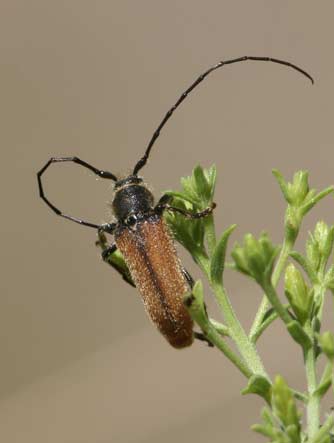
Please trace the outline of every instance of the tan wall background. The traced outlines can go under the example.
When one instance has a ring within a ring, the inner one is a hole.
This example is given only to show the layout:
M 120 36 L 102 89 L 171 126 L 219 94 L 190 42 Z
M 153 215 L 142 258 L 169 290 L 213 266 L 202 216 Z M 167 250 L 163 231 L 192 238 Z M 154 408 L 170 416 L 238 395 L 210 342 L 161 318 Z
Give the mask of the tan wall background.
M 0 18 L 1 206 L 2 210 L 0 328 L 1 372 L 0 383 L 0 441 L 8 443 L 116 442 L 120 443 L 183 442 L 264 442 L 248 428 L 258 420 L 262 403 L 254 397 L 239 396 L 246 380 L 216 351 L 199 344 L 181 353 L 170 348 L 149 323 L 137 294 L 102 262 L 94 245 L 95 232 L 56 217 L 38 198 L 35 173 L 51 155 L 74 155 L 117 174 L 128 172 L 144 151 L 145 146 L 164 113 L 195 76 L 219 60 L 248 54 L 273 56 L 293 61 L 311 72 L 316 79 L 315 87 L 290 69 L 268 64 L 240 64 L 215 73 L 179 110 L 160 138 L 143 173 L 157 196 L 165 189 L 178 187 L 179 177 L 188 174 L 195 164 L 217 164 L 219 174 L 216 217 L 219 230 L 235 221 L 239 227 L 232 239 L 240 239 L 247 230 L 257 234 L 267 228 L 276 242 L 281 240 L 284 204 L 270 171 L 276 166 L 289 178 L 295 169 L 310 169 L 312 185 L 319 189 L 333 183 L 333 75 L 334 1 L 275 0 L 231 1 L 171 1 L 2 0 Z M 97 222 L 109 220 L 106 202 L 112 197 L 110 184 L 96 179 L 87 171 L 71 164 L 52 168 L 45 183 L 49 196 L 64 210 Z M 292 385 L 305 386 L 299 352 L 277 323 L 260 342 L 260 351 L 271 375 L 281 371 Z M 250 324 L 261 295 L 256 286 L 229 271 L 226 282 L 233 302 L 246 327 Z M 304 224 L 305 233 L 319 217 L 333 223 L 333 207 L 327 199 Z M 186 256 L 181 253 L 196 279 L 201 275 Z

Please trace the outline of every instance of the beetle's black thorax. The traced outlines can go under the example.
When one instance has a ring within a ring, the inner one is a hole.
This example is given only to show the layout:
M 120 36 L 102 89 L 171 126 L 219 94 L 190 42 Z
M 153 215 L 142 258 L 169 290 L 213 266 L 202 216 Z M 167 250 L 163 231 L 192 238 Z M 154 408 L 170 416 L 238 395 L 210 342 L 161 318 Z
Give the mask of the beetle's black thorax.
M 115 195 L 112 204 L 113 211 L 116 217 L 119 221 L 123 221 L 132 215 L 141 214 L 141 215 L 150 213 L 152 211 L 154 200 L 152 193 L 146 187 L 141 179 L 135 176 L 131 176 L 119 181 L 115 184 Z

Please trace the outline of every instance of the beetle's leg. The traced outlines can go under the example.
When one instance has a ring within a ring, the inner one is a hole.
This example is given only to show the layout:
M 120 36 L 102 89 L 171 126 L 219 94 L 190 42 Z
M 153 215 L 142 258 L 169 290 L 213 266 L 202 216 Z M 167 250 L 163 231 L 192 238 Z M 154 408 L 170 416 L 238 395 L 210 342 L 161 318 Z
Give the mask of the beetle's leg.
M 103 261 L 109 263 L 110 256 L 115 252 L 116 252 L 117 248 L 117 247 L 115 243 L 111 243 L 113 244 L 109 245 L 104 249 L 103 250 L 101 254 Z
M 182 268 L 182 273 L 186 280 L 191 290 L 192 288 L 193 290 L 194 284 L 195 282 L 193 278 L 187 270 L 183 267 Z
M 202 211 L 193 213 L 193 212 L 183 209 L 176 207 L 171 206 L 168 202 L 171 200 L 171 196 L 167 195 L 163 195 L 156 206 L 155 209 L 157 212 L 161 213 L 166 210 L 166 211 L 175 212 L 179 213 L 185 217 L 191 219 L 197 219 L 205 217 L 211 214 L 217 205 L 215 203 L 211 203 L 211 205 L 207 208 Z
M 107 223 L 100 225 L 98 229 L 98 234 L 99 240 L 103 241 L 104 245 L 106 243 L 106 239 L 105 235 L 103 236 L 104 233 L 107 233 L 112 235 L 116 229 L 117 223 Z
M 67 162 L 73 162 L 78 164 L 90 170 L 100 177 L 106 179 L 110 179 L 117 182 L 117 177 L 113 174 L 107 171 L 100 170 L 89 164 L 77 157 L 52 157 L 40 170 L 37 174 L 39 193 L 42 200 L 51 208 L 53 212 L 62 217 L 82 225 L 85 226 L 94 228 L 98 229 L 102 226 L 89 222 L 85 221 L 76 217 L 65 214 L 52 203 L 50 201 L 45 195 L 42 180 L 42 175 L 48 168 L 52 163 Z
M 121 275 L 123 279 L 132 286 L 135 287 L 135 285 L 132 279 L 129 269 L 125 263 L 123 258 L 120 254 L 116 253 L 117 247 L 115 243 L 113 243 L 110 245 L 108 244 L 105 232 L 112 233 L 109 230 L 103 229 L 109 225 L 103 225 L 101 229 L 98 232 L 98 240 L 96 243 L 96 245 L 101 247 L 102 251 L 102 259 L 111 266 Z M 114 225 L 113 223 L 108 226 Z
M 160 198 L 156 206 L 156 208 L 162 207 L 167 204 L 171 202 L 173 199 L 173 195 L 163 194 Z
M 196 331 L 194 331 L 194 338 L 198 340 L 206 342 L 209 347 L 214 347 L 214 345 L 206 338 L 204 334 Z
M 179 213 L 185 217 L 189 219 L 198 219 L 206 217 L 212 214 L 213 210 L 215 209 L 216 205 L 215 203 L 211 203 L 210 206 L 203 210 L 195 213 L 179 208 L 171 206 L 167 204 L 164 209 L 171 212 L 175 212 Z
M 102 251 L 106 250 L 109 247 L 107 238 L 105 234 L 107 233 L 109 234 L 113 234 L 116 227 L 116 223 L 108 223 L 100 226 L 98 230 L 98 239 L 95 243 L 97 247 L 98 246 L 101 247 Z
M 194 280 L 188 271 L 183 267 L 182 268 L 182 273 L 187 281 L 187 282 L 189 285 L 190 289 L 193 289 L 194 283 L 195 283 Z M 201 341 L 205 341 L 208 345 L 209 347 L 213 347 L 213 344 L 206 338 L 204 334 L 200 332 L 194 331 L 194 338 Z M 204 305 L 205 307 L 205 312 L 206 310 L 206 305 Z

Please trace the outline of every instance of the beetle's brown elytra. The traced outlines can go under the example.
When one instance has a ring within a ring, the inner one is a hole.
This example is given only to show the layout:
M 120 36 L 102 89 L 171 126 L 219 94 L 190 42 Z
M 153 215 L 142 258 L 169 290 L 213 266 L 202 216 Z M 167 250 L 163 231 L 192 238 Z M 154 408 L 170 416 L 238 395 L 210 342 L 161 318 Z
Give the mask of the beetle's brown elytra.
M 158 329 L 173 347 L 182 348 L 191 345 L 194 337 L 204 339 L 201 334 L 193 333 L 193 323 L 183 303 L 183 297 L 191 285 L 192 279 L 183 268 L 177 256 L 174 243 L 162 216 L 164 211 L 172 211 L 180 213 L 190 219 L 196 219 L 210 215 L 215 206 L 214 204 L 201 212 L 193 213 L 170 206 L 171 198 L 165 194 L 154 207 L 154 197 L 138 174 L 147 162 L 152 148 L 162 129 L 175 111 L 192 91 L 212 72 L 226 65 L 247 61 L 263 61 L 284 65 L 297 71 L 307 77 L 313 84 L 313 78 L 305 71 L 292 63 L 274 58 L 253 56 L 245 56 L 229 60 L 221 61 L 204 72 L 183 92 L 179 98 L 166 114 L 153 134 L 148 144 L 144 154 L 135 165 L 132 174 L 124 179 L 118 179 L 113 173 L 99 169 L 76 157 L 52 157 L 40 170 L 37 174 L 39 194 L 42 199 L 57 215 L 85 226 L 97 229 L 100 237 L 105 233 L 114 235 L 116 241 L 103 251 L 102 256 L 108 262 L 122 275 L 124 280 L 138 288 L 149 316 Z M 115 182 L 115 194 L 112 203 L 112 207 L 116 222 L 101 225 L 90 222 L 65 214 L 52 203 L 45 195 L 41 177 L 51 164 L 59 162 L 73 162 L 90 170 L 98 176 Z M 118 248 L 124 257 L 129 270 L 118 264 L 107 260 Z M 132 280 L 129 275 L 130 269 Z
M 133 228 L 122 229 L 119 233 L 115 232 L 115 242 L 124 257 L 129 268 L 133 279 L 141 295 L 147 312 L 152 321 L 173 347 L 180 348 L 191 345 L 193 341 L 193 323 L 183 303 L 183 297 L 189 290 L 189 286 L 183 274 L 181 264 L 177 256 L 174 244 L 165 222 L 161 216 L 153 214 L 146 219 L 136 224 Z

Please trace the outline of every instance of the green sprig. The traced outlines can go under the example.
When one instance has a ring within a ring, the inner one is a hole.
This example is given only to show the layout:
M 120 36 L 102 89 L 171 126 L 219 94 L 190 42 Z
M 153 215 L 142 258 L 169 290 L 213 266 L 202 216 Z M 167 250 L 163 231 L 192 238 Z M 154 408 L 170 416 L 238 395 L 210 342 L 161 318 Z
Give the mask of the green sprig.
M 233 309 L 232 300 L 224 284 L 224 275 L 228 250 L 228 241 L 237 226 L 232 224 L 218 237 L 215 232 L 214 213 L 205 218 L 190 220 L 175 212 L 165 214 L 165 218 L 176 240 L 185 247 L 202 271 L 209 284 L 219 308 L 223 321 L 210 318 L 207 312 L 202 282 L 198 281 L 184 299 L 185 305 L 194 321 L 207 339 L 248 379 L 243 394 L 253 393 L 263 398 L 267 405 L 262 412 L 262 423 L 251 427 L 274 443 L 329 443 L 333 440 L 331 436 L 334 426 L 334 419 L 330 413 L 322 425 L 320 420 L 321 400 L 333 385 L 334 347 L 334 336 L 332 332 L 321 333 L 321 323 L 326 290 L 334 291 L 334 264 L 329 264 L 334 244 L 334 226 L 329 226 L 323 221 L 318 222 L 307 240 L 304 255 L 293 249 L 305 215 L 320 201 L 334 190 L 332 186 L 319 192 L 309 187 L 308 171 L 296 171 L 291 182 L 287 182 L 279 171 L 272 170 L 287 204 L 284 220 L 284 237 L 281 245 L 274 245 L 265 232 L 257 238 L 251 234 L 246 234 L 241 243 L 236 242 L 232 250 L 233 268 L 257 282 L 264 293 L 248 335 Z M 299 392 L 289 386 L 282 376 L 277 376 L 273 383 L 267 373 L 256 346 L 257 341 L 276 318 L 281 319 L 293 339 L 300 345 L 305 364 L 306 392 Z M 191 175 L 181 179 L 181 190 L 166 192 L 173 197 L 172 206 L 196 213 L 212 205 L 216 183 L 216 166 L 206 169 L 196 166 Z M 130 273 L 121 254 L 117 250 L 107 258 L 109 264 L 119 271 L 128 282 L 133 284 Z M 327 363 L 318 381 L 317 363 L 320 354 L 325 355 Z M 306 409 L 304 430 L 297 401 L 301 402 Z M 97 245 L 103 249 L 107 248 L 105 236 L 101 233 Z M 284 293 L 280 294 L 277 289 L 280 278 L 284 275 Z M 289 303 L 281 301 L 285 295 Z M 288 263 L 293 259 L 298 266 Z

